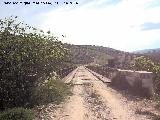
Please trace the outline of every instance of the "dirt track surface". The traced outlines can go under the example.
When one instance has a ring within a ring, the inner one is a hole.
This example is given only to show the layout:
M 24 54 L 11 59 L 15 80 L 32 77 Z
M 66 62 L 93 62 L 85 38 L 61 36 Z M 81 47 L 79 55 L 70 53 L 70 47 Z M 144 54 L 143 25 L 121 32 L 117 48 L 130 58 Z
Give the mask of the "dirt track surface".
M 147 114 L 137 114 L 137 113 L 142 111 L 141 106 L 139 105 L 143 105 L 145 104 L 141 101 L 137 102 L 137 101 L 130 100 L 131 98 L 127 96 L 127 97 L 121 93 L 113 89 L 106 83 L 104 83 L 100 80 L 90 71 L 84 67 L 83 66 L 78 68 L 74 71 L 67 77 L 63 80 L 67 83 L 71 82 L 72 84 L 73 82 L 73 87 L 72 89 L 73 95 L 68 98 L 65 102 L 59 105 L 57 105 L 49 104 L 45 109 L 45 111 L 41 112 L 41 117 L 37 118 L 40 120 L 42 119 L 45 120 L 152 120 L 152 116 L 148 116 Z

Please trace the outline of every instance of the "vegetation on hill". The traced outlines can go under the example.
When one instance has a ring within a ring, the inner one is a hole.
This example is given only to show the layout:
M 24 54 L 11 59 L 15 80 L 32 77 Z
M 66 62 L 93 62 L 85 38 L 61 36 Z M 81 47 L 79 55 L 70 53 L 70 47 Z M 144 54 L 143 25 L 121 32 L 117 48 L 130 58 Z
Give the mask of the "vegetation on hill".
M 98 64 L 103 66 L 111 63 L 112 65 L 110 66 L 123 69 L 131 69 L 132 61 L 133 61 L 135 57 L 140 56 L 139 54 L 135 54 L 122 51 L 121 51 L 106 47 L 91 45 L 75 45 L 65 44 L 65 45 L 69 50 L 70 48 L 71 54 L 70 59 L 72 63 L 77 64 L 89 64 L 93 65 Z
M 160 62 L 160 48 L 156 48 L 158 49 L 149 49 L 145 50 L 137 51 L 134 53 L 146 55 L 150 57 L 153 61 L 158 62 Z
M 108 60 L 113 59 L 115 54 L 117 54 L 121 53 L 121 51 L 115 50 L 111 48 L 104 47 L 91 45 L 75 45 L 65 44 L 65 46 L 71 50 L 71 61 L 76 64 L 91 64 L 89 63 L 104 65 L 104 64 L 108 64 Z

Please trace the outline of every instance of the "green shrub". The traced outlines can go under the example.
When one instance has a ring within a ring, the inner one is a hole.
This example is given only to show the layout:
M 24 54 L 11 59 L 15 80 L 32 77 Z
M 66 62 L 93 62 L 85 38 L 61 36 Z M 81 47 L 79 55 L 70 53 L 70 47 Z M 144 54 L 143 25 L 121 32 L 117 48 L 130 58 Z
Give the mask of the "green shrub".
M 135 62 L 134 67 L 135 71 L 136 70 L 148 71 L 152 72 L 155 66 L 154 62 L 150 59 L 143 56 L 141 56 L 134 59 Z
M 154 79 L 154 88 L 156 92 L 156 93 L 160 94 L 160 65 L 154 62 L 149 58 L 143 57 L 145 56 L 141 56 L 134 59 L 135 62 L 134 67 L 135 70 L 140 70 L 153 72 L 154 76 L 153 81 Z
M 10 109 L 5 111 L 0 114 L 0 120 L 33 120 L 34 118 L 34 114 L 31 110 L 22 108 L 12 108 L 14 109 Z
M 11 18 L 0 20 L 0 96 L 0 109 L 3 109 L 16 107 L 27 106 L 29 103 L 33 90 L 36 86 L 39 79 L 40 78 L 44 78 L 50 74 L 51 72 L 55 71 L 60 68 L 61 65 L 67 57 L 68 53 L 68 49 L 65 48 L 62 42 L 58 40 L 55 36 L 51 35 L 50 32 L 46 33 L 46 34 L 41 31 L 36 29 L 21 22 L 17 21 L 17 17 L 13 18 L 11 16 Z
M 48 78 L 45 82 L 41 83 L 39 86 L 34 89 L 34 94 L 32 96 L 32 100 L 31 98 L 32 105 L 41 105 L 46 104 L 52 102 L 57 103 L 57 104 L 64 100 L 65 96 L 71 93 L 70 92 L 70 91 L 68 86 L 62 82 L 60 81 L 58 77 L 53 76 L 52 78 Z

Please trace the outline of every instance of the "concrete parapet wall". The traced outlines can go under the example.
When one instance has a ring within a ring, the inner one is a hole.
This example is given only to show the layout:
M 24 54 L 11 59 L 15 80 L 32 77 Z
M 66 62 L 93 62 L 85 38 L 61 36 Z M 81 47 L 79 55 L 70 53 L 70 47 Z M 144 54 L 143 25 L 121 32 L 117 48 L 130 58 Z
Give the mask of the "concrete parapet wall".
M 114 75 L 111 80 L 111 84 L 120 89 L 126 89 L 130 90 L 133 94 L 139 95 L 145 97 L 149 97 L 153 96 L 153 74 L 152 72 L 140 71 L 124 70 L 122 70 L 118 69 L 114 74 Z

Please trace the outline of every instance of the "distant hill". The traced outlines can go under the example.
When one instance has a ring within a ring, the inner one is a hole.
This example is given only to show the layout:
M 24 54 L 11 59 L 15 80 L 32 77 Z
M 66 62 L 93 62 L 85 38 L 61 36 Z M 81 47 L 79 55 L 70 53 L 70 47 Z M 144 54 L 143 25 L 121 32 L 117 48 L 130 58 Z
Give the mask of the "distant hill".
M 148 49 L 136 51 L 133 53 L 146 55 L 148 56 L 152 59 L 158 62 L 160 62 L 160 48 L 156 48 L 158 49 Z
M 134 51 L 133 53 L 142 54 L 148 53 L 146 54 L 150 53 L 159 52 L 160 50 L 160 48 L 155 48 L 157 49 L 147 49 Z
M 65 44 L 66 47 L 71 50 L 71 61 L 75 64 L 97 64 L 104 65 L 108 64 L 108 62 L 112 61 L 117 66 L 115 67 L 126 68 L 136 56 L 136 54 L 122 51 L 113 49 L 114 48 L 105 47 L 101 46 L 89 45 L 77 45 Z
M 71 61 L 76 64 L 87 64 L 91 63 L 100 64 L 106 64 L 108 60 L 109 59 L 113 59 L 113 57 L 111 55 L 107 54 L 106 53 L 101 51 L 97 49 L 97 47 L 89 45 L 75 45 L 65 44 L 66 47 L 71 50 Z

